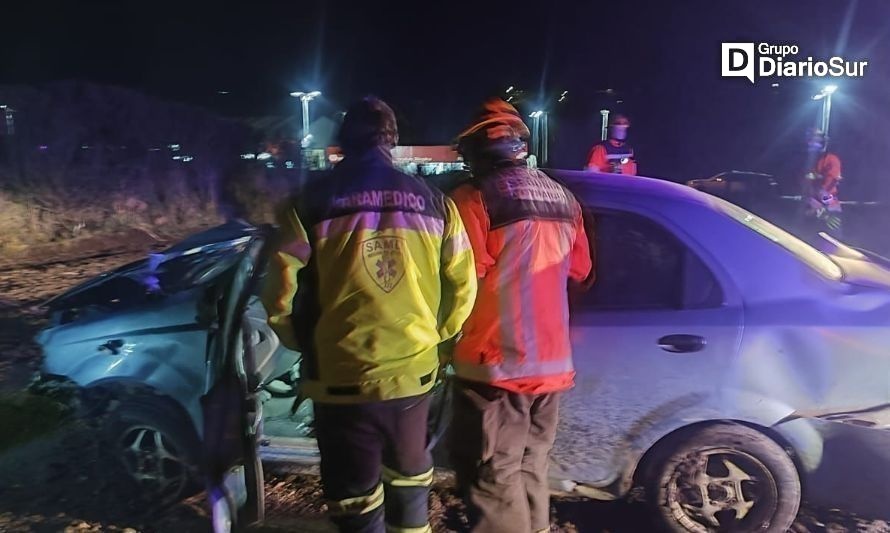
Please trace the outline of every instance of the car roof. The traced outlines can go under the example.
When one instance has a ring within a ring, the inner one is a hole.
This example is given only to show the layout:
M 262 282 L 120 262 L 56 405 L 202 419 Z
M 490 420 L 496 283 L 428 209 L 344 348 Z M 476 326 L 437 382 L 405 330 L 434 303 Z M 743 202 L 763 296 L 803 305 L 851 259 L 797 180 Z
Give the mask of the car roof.
M 624 194 L 671 202 L 686 202 L 709 208 L 713 208 L 712 196 L 685 185 L 661 179 L 639 176 L 629 176 L 617 174 L 555 169 L 542 169 L 545 173 L 558 180 L 583 199 L 588 194 L 595 194 L 601 192 Z
M 708 179 L 723 177 L 734 175 L 739 176 L 753 176 L 765 178 L 773 178 L 774 176 L 770 174 L 754 171 L 747 171 L 732 170 L 728 171 L 725 171 L 717 174 Z

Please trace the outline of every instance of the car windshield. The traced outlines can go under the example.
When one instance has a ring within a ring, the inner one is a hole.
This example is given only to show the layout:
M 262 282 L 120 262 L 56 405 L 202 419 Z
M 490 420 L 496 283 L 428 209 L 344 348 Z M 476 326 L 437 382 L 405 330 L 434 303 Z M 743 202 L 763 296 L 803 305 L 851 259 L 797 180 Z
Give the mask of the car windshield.
M 794 255 L 800 260 L 827 278 L 834 280 L 840 280 L 843 276 L 843 272 L 840 267 L 827 256 L 800 239 L 766 220 L 746 210 L 720 198 L 715 197 L 711 199 L 720 210 L 745 226 L 782 247 Z
M 232 265 L 246 248 L 251 236 L 244 236 L 236 239 L 202 245 L 182 250 L 179 245 L 161 253 L 150 255 L 146 267 L 138 273 L 141 281 L 149 291 L 171 293 L 189 289 L 193 286 L 209 282 Z

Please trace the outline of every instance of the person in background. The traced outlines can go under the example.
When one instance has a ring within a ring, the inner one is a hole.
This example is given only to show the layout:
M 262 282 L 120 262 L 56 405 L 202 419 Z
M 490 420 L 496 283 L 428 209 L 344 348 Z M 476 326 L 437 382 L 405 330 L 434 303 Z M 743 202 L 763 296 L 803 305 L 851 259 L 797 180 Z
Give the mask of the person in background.
M 381 100 L 369 96 L 349 108 L 338 137 L 345 157 L 325 178 L 311 183 L 281 217 L 281 245 L 272 258 L 263 297 L 269 321 L 286 346 L 302 351 L 304 380 L 301 385 L 314 403 L 323 488 L 333 520 L 342 531 L 369 532 L 396 531 L 429 532 L 428 495 L 433 476 L 433 463 L 427 447 L 428 393 L 436 382 L 440 366 L 439 345 L 454 339 L 473 307 L 477 284 L 472 250 L 460 216 L 452 200 L 423 181 L 394 169 L 390 151 L 399 139 L 393 111 Z
M 458 484 L 467 504 L 472 531 L 509 533 L 550 530 L 548 464 L 556 433 L 560 393 L 573 386 L 574 374 L 569 333 L 568 282 L 586 280 L 591 270 L 591 258 L 580 205 L 566 188 L 525 162 L 523 140 L 530 132 L 513 106 L 500 99 L 487 100 L 474 123 L 458 136 L 458 148 L 473 173 L 471 180 L 451 193 L 465 224 L 474 253 L 479 285 L 475 306 L 456 345 L 453 360 L 456 375 L 451 448 Z
M 842 238 L 842 206 L 838 195 L 839 191 L 839 185 L 843 178 L 841 172 L 841 161 L 839 157 L 827 150 L 827 138 L 821 130 L 815 129 L 809 132 L 807 143 L 808 153 L 808 171 L 805 175 L 803 196 L 805 216 L 809 221 L 814 222 L 813 226 L 816 231 L 826 231 L 836 238 Z
M 589 154 L 586 169 L 606 173 L 614 173 L 628 175 L 636 175 L 637 171 L 634 150 L 626 141 L 630 124 L 626 116 L 619 114 L 614 114 L 610 120 L 608 131 L 609 138 L 594 145 Z

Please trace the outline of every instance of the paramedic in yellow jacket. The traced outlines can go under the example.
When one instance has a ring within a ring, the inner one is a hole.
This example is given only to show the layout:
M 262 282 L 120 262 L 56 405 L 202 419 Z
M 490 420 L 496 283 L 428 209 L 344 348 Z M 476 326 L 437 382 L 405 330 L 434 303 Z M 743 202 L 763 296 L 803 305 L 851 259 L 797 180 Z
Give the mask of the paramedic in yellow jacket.
M 270 322 L 286 345 L 303 351 L 303 388 L 314 401 L 323 488 L 340 531 L 384 531 L 402 531 L 429 532 L 427 496 L 432 479 L 432 460 L 426 448 L 429 398 L 439 367 L 439 345 L 455 337 L 472 309 L 477 285 L 474 259 L 464 226 L 453 202 L 421 180 L 394 169 L 390 151 L 398 141 L 394 112 L 381 100 L 369 96 L 349 108 L 339 135 L 344 158 L 330 174 L 309 185 L 290 206 L 282 223 L 282 243 L 271 261 L 264 298 Z

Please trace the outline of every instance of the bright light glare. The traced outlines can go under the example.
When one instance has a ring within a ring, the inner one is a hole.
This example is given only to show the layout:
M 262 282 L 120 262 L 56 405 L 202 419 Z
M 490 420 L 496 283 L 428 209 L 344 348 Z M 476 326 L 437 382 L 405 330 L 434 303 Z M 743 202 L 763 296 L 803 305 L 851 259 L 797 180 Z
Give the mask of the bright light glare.
M 529 117 L 533 118 L 537 118 L 541 117 L 544 113 L 544 111 L 542 110 L 536 110 L 529 115 Z
M 267 152 L 264 152 L 259 154 L 256 157 L 257 160 L 266 160 L 271 158 L 272 156 L 273 155 Z
M 321 96 L 322 93 L 319 91 L 312 91 L 307 93 L 300 91 L 295 92 L 290 92 L 290 96 L 298 98 L 302 100 L 311 100 L 316 97 Z
M 822 99 L 825 95 L 824 93 L 820 93 L 820 94 L 813 95 L 812 98 L 814 100 L 818 100 Z
M 832 84 L 833 85 L 828 85 L 824 87 L 823 92 L 826 94 L 832 94 L 836 91 L 838 87 L 837 86 Z
M 514 86 L 510 85 L 506 90 L 505 93 L 508 94 L 512 91 L 514 90 Z

